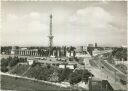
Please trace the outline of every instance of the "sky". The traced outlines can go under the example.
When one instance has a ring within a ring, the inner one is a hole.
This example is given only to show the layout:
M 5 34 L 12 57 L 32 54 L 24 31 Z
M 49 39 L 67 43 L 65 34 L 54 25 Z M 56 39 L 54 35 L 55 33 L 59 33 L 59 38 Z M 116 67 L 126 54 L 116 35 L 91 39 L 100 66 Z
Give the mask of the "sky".
M 56 46 L 63 46 L 65 45 L 70 46 L 70 45 L 74 46 L 78 46 L 97 43 L 98 45 L 111 46 L 119 46 L 126 45 L 127 43 L 127 6 L 126 2 L 122 1 L 115 1 L 117 2 L 111 1 L 79 1 L 47 1 L 30 2 L 24 1 L 4 1 L 0 4 L 2 4 L 2 22 L 1 41 L 2 45 L 6 46 L 8 45 L 29 46 L 48 46 L 49 44 L 49 38 L 48 40 L 49 32 L 49 27 L 50 17 L 49 19 L 50 14 L 53 14 L 53 29 L 52 27 L 54 39 L 53 40 L 53 45 Z

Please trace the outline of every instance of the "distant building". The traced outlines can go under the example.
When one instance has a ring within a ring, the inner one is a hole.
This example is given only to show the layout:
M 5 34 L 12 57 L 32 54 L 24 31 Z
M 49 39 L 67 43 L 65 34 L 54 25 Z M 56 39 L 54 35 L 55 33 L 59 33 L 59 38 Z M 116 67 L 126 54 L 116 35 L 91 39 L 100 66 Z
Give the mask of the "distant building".
M 94 47 L 93 44 L 88 44 L 88 47 Z
M 32 65 L 34 63 L 34 59 L 30 58 L 28 58 L 27 61 L 29 65 Z
M 27 48 L 26 47 L 22 47 L 22 48 L 19 49 L 21 50 L 27 50 Z
M 66 68 L 72 69 L 76 69 L 75 68 L 73 64 L 68 64 L 70 65 L 66 65 Z
M 59 67 L 60 68 L 64 69 L 66 66 L 62 64 L 60 64 Z
M 102 52 L 96 49 L 94 49 L 93 52 L 93 56 L 95 56 L 101 54 L 102 54 Z
M 61 64 L 60 63 L 59 68 L 65 69 L 63 68 L 75 69 L 75 65 L 78 66 L 75 64 L 68 63 L 70 64 Z
M 83 46 L 77 46 L 76 48 L 76 52 L 82 53 L 83 51 Z
M 87 54 L 77 53 L 76 52 L 76 57 L 80 58 L 81 57 L 85 58 L 83 57 L 90 58 L 91 56 L 87 51 Z
M 87 46 L 83 46 L 83 52 L 86 52 L 87 50 Z
M 95 44 L 95 48 L 97 48 L 98 47 L 96 42 Z
M 1 53 L 4 54 L 11 54 L 12 46 L 2 46 L 1 49 Z

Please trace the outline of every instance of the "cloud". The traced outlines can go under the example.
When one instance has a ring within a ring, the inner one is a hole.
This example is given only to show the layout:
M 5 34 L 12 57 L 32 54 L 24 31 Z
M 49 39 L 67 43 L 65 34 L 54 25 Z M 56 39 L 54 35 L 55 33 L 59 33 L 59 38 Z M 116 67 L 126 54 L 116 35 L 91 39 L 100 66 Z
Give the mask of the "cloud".
M 12 44 L 17 43 L 14 45 L 20 45 L 24 43 L 28 45 L 31 45 L 33 43 L 41 44 L 40 40 L 41 41 L 44 42 L 46 45 L 47 41 L 46 39 L 48 35 L 49 25 L 48 21 L 47 16 L 46 14 L 41 14 L 37 12 L 30 12 L 30 13 L 20 16 L 18 16 L 14 14 L 10 14 L 6 16 L 6 22 L 5 22 L 3 27 L 4 27 L 3 31 L 2 32 L 2 40 L 3 44 L 6 40 L 6 42 L 10 42 Z M 43 16 L 43 19 L 40 17 Z
M 36 12 L 31 12 L 30 15 L 32 18 L 40 18 L 40 14 Z
M 110 24 L 113 20 L 113 16 L 111 15 L 106 11 L 102 8 L 100 7 L 86 7 L 88 8 L 80 9 L 75 13 L 77 14 L 75 14 L 70 18 L 70 22 L 73 24 L 80 26 L 82 25 L 88 27 L 89 28 L 93 28 L 95 29 L 100 28 L 98 29 L 102 28 L 106 28 L 104 27 L 109 26 L 109 22 Z
M 95 42 L 102 43 L 106 42 L 104 43 L 112 44 L 113 42 L 113 41 L 117 41 L 115 42 L 114 43 L 119 46 L 120 40 L 123 40 L 122 35 L 120 30 L 121 29 L 116 26 L 113 25 L 117 23 L 116 21 L 117 17 L 115 17 L 105 10 L 103 8 L 99 7 L 89 7 L 81 9 L 80 9 L 78 10 L 69 18 L 70 26 L 72 26 L 72 29 L 74 33 L 77 37 L 78 32 L 77 34 L 78 31 L 81 36 L 80 37 L 80 38 L 85 41 L 89 43 L 90 42 L 94 43 Z M 117 35 L 119 36 L 116 36 Z

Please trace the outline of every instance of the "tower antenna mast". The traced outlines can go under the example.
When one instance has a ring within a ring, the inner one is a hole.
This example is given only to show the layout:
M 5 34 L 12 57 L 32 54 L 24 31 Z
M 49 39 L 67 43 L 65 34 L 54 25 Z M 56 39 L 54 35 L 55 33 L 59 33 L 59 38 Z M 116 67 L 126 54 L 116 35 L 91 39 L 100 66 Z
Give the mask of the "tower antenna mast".
M 53 46 L 53 40 L 54 36 L 52 34 L 52 21 L 53 15 L 51 13 L 50 18 L 50 26 L 49 37 L 48 35 L 49 39 L 49 55 L 51 55 L 51 51 Z

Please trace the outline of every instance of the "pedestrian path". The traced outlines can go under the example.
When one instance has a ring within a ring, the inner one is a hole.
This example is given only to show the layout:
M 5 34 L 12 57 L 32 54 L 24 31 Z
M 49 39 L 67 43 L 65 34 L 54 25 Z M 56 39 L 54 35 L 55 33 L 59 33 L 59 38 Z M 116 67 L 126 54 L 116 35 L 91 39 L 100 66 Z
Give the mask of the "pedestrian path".
M 22 75 L 23 76 L 31 69 L 31 65 Z

